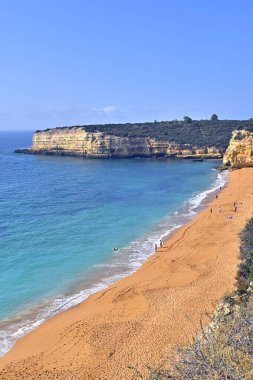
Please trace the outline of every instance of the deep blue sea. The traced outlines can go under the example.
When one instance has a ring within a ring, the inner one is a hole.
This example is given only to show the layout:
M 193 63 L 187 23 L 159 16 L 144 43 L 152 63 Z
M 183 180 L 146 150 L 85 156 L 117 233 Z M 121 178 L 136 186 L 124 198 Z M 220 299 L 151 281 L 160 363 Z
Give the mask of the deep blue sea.
M 79 302 L 95 291 L 137 269 L 141 264 L 154 250 L 154 244 L 194 216 L 198 209 L 204 206 L 206 194 L 224 184 L 225 179 L 213 169 L 220 162 L 210 160 L 203 163 L 194 163 L 184 160 L 149 160 L 145 159 L 93 160 L 76 158 L 27 155 L 13 153 L 15 148 L 31 146 L 33 132 L 0 132 L 0 328 L 0 353 L 5 353 L 18 338 L 50 316 Z

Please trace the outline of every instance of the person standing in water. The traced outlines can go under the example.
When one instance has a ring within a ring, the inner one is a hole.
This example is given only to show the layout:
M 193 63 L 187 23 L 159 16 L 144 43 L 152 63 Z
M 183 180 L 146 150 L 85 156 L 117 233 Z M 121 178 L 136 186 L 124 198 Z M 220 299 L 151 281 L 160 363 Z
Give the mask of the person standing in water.
M 164 247 L 163 246 L 163 242 L 161 238 L 160 240 L 160 248 Z
M 157 244 L 155 244 L 155 252 L 157 252 Z

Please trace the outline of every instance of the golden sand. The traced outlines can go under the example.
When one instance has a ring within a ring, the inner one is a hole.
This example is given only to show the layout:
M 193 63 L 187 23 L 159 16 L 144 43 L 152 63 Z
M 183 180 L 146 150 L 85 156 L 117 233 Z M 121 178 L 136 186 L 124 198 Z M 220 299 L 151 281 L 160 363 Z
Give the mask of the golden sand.
M 237 170 L 230 174 L 228 185 L 220 192 L 218 197 L 189 223 L 175 232 L 172 236 L 157 253 L 150 257 L 138 271 L 90 297 L 79 305 L 60 314 L 46 322 L 17 342 L 10 352 L 0 359 L 0 379 L 92 379 L 121 380 L 136 379 L 136 373 L 128 366 L 134 366 L 147 377 L 146 367 L 163 363 L 176 345 L 187 344 L 195 332 L 201 318 L 207 323 L 206 313 L 212 313 L 220 298 L 234 287 L 236 271 L 239 260 L 239 234 L 253 210 L 253 168 Z M 235 213 L 233 205 L 234 200 L 242 203 Z M 226 217 L 233 216 L 232 220 Z

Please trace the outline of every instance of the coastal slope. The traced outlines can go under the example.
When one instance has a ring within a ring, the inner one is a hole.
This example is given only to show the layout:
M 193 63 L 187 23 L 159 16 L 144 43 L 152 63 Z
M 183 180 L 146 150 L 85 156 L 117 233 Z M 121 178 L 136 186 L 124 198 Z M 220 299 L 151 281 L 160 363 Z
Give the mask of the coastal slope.
M 207 313 L 212 313 L 221 297 L 227 292 L 233 289 L 236 271 L 239 260 L 239 234 L 253 210 L 253 168 L 247 168 L 231 172 L 228 184 L 209 205 L 189 223 L 175 232 L 172 236 L 156 254 L 150 257 L 138 271 L 90 297 L 79 305 L 51 319 L 17 342 L 10 352 L 0 360 L 0 379 L 98 379 L 123 380 L 136 378 L 135 366 L 146 379 L 147 367 L 162 363 L 178 344 L 188 344 L 195 332 L 201 318 L 204 324 L 208 322 Z M 238 202 L 238 209 L 234 211 L 234 202 Z
M 223 163 L 232 167 L 236 168 L 249 167 L 253 167 L 253 132 L 248 131 L 244 130 L 235 130 L 232 135 L 229 145 L 224 155 L 223 159 Z

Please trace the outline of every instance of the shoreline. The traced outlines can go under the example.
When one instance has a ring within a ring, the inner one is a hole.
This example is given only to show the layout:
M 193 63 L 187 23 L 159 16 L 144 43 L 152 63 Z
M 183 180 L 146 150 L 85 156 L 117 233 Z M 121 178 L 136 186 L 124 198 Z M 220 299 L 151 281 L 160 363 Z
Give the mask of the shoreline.
M 81 303 L 50 319 L 17 342 L 9 352 L 0 361 L 1 379 L 11 379 L 26 372 L 28 378 L 40 377 L 46 379 L 52 378 L 113 379 L 134 379 L 134 372 L 128 368 L 132 365 L 145 372 L 146 366 L 161 362 L 177 344 L 186 344 L 185 332 L 189 338 L 195 333 L 195 325 L 206 312 L 212 313 L 220 298 L 228 291 L 232 291 L 239 258 L 239 234 L 253 210 L 253 182 L 252 169 L 243 169 L 230 173 L 228 184 L 211 203 L 208 208 L 203 210 L 191 221 L 173 233 L 156 255 L 151 255 L 137 271 L 93 295 Z M 237 212 L 233 214 L 233 201 L 242 202 Z M 232 213 L 233 219 L 227 219 Z M 222 212 L 217 212 L 220 205 Z M 210 213 L 210 206 L 214 211 Z M 204 318 L 205 325 L 208 319 Z
M 6 355 L 12 348 L 16 341 L 28 334 L 39 326 L 60 313 L 64 312 L 82 302 L 92 295 L 104 289 L 118 281 L 136 272 L 145 262 L 150 256 L 154 255 L 154 246 L 155 242 L 159 247 L 159 240 L 167 241 L 180 228 L 189 222 L 200 212 L 208 206 L 221 186 L 226 185 L 228 172 L 218 173 L 215 181 L 211 183 L 211 187 L 206 190 L 201 191 L 194 195 L 184 202 L 176 212 L 169 214 L 160 221 L 153 229 L 148 231 L 142 236 L 135 241 L 130 242 L 126 247 L 121 248 L 117 255 L 109 258 L 106 262 L 102 263 L 90 271 L 86 281 L 81 280 L 79 286 L 77 284 L 73 287 L 73 291 L 54 298 L 29 309 L 12 318 L 0 322 L 0 329 L 2 341 L 2 346 L 0 352 L 0 358 Z M 138 241 L 137 251 L 145 252 L 134 259 L 133 263 L 124 259 L 129 256 L 129 252 L 135 250 Z M 123 259 L 119 256 L 123 255 Z M 208 199 L 205 198 L 208 194 Z

